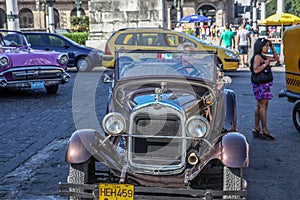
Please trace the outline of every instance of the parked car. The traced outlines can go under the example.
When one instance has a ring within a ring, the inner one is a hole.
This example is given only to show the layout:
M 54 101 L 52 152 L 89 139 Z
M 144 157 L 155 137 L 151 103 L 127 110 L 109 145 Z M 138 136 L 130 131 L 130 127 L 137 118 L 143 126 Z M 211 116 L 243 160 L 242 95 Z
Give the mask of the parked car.
M 288 28 L 284 31 L 283 38 L 283 43 L 284 47 L 283 49 L 286 74 L 286 88 L 280 91 L 279 97 L 286 97 L 289 102 L 295 103 L 292 114 L 293 124 L 300 133 L 300 25 L 296 25 L 298 26 L 293 26 Z
M 63 34 L 67 34 L 70 33 L 69 29 L 55 29 L 55 33 L 63 35 Z
M 157 28 L 125 28 L 114 32 L 107 41 L 105 47 L 103 61 L 103 66 L 110 68 L 114 68 L 114 51 L 121 49 L 132 50 L 137 49 L 154 50 L 158 50 L 162 49 L 167 50 L 177 50 L 178 45 L 184 42 L 190 42 L 194 44 L 197 50 L 217 51 L 217 60 L 220 67 L 224 70 L 237 70 L 239 65 L 239 55 L 237 51 L 226 48 L 208 43 L 196 37 L 183 33 L 167 29 Z
M 30 49 L 29 45 L 25 37 L 21 32 L 5 30 L 0 30 L 0 40 L 1 46 L 0 57 L 0 88 L 17 88 L 46 89 L 48 93 L 56 93 L 58 90 L 59 84 L 67 83 L 70 79 L 70 75 L 65 71 L 68 60 L 68 56 L 66 53 L 50 52 L 35 50 Z
M 216 52 L 208 51 L 172 51 L 136 50 L 132 51 L 121 50 L 116 52 L 116 66 L 113 78 L 105 74 L 102 81 L 112 83 L 111 94 L 108 101 L 107 112 L 102 121 L 102 127 L 104 131 L 87 129 L 78 130 L 72 134 L 67 147 L 66 160 L 70 165 L 68 183 L 59 183 L 59 194 L 63 196 L 71 196 L 71 199 L 89 198 L 100 199 L 116 199 L 123 197 L 127 199 L 191 199 L 210 199 L 214 198 L 245 199 L 247 185 L 242 175 L 243 168 L 248 166 L 249 158 L 248 154 L 249 146 L 245 136 L 237 131 L 236 124 L 236 101 L 235 92 L 224 88 L 232 80 L 217 69 Z M 180 65 L 183 57 L 194 58 L 194 65 L 184 66 Z
M 50 51 L 54 51 L 68 53 L 69 58 L 69 62 L 67 63 L 67 67 L 76 67 L 80 71 L 88 71 L 92 70 L 96 66 L 102 66 L 102 61 L 103 51 L 91 48 L 86 46 L 80 45 L 68 38 L 60 34 L 43 32 L 23 32 L 31 46 L 31 48 L 36 49 Z

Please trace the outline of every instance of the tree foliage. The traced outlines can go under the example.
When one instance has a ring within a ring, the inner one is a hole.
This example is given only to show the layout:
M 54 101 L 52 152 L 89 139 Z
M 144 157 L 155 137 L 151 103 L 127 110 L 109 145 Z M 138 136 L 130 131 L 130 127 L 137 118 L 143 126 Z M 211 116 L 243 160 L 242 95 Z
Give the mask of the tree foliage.
M 78 43 L 78 44 L 85 45 L 85 43 L 88 38 L 88 33 L 86 32 L 71 32 L 73 33 L 63 34 L 63 35 L 74 41 Z
M 88 32 L 89 30 L 89 17 L 85 16 L 80 17 L 74 16 L 72 16 L 71 19 L 71 29 L 75 32 Z
M 284 12 L 287 13 L 293 14 L 299 17 L 300 17 L 300 1 L 298 0 L 284 0 Z M 267 3 L 266 10 L 266 15 L 267 17 L 272 15 L 275 14 L 276 14 L 277 8 L 277 1 L 279 0 L 272 0 Z

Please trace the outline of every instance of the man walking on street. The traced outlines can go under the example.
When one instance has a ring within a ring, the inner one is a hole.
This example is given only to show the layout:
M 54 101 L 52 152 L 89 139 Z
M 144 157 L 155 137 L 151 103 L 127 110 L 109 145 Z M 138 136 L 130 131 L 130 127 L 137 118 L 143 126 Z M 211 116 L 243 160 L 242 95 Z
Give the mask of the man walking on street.
M 235 49 L 235 38 L 234 38 L 235 36 L 233 32 L 231 30 L 228 23 L 227 22 L 225 26 L 225 30 L 221 35 L 219 45 L 222 46 L 227 47 L 225 48 L 230 48 L 231 50 L 231 48 Z
M 244 23 L 241 27 L 237 33 L 237 42 L 238 50 L 239 52 L 242 65 L 242 67 L 249 67 L 248 60 L 248 48 L 251 48 L 251 40 L 250 33 L 247 29 L 246 31 L 246 23 Z

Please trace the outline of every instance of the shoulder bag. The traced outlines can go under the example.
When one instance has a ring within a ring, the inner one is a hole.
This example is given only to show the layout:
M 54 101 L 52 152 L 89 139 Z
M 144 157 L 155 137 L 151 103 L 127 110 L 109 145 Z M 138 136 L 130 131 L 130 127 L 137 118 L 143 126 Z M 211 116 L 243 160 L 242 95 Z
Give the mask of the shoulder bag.
M 273 75 L 271 70 L 271 66 L 268 65 L 265 69 L 258 73 L 257 74 L 253 72 L 253 71 L 252 69 L 251 79 L 252 83 L 258 84 L 262 84 L 270 82 L 274 81 L 273 80 Z

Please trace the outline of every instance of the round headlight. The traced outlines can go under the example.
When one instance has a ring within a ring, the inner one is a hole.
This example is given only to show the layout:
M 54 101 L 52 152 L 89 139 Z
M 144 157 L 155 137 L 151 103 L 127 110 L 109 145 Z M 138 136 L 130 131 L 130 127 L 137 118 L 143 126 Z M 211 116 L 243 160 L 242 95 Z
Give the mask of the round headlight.
M 226 51 L 225 49 L 224 53 L 229 57 L 234 58 L 239 58 L 238 54 L 237 54 L 233 51 Z
M 125 130 L 125 120 L 122 114 L 113 112 L 108 114 L 103 118 L 102 125 L 106 133 L 113 135 L 118 135 L 124 132 Z
M 201 116 L 194 116 L 188 119 L 186 125 L 187 123 L 186 130 L 187 128 L 187 133 L 190 137 L 199 138 L 204 137 L 205 135 L 208 131 L 209 127 L 209 123 L 207 119 Z
M 2 56 L 1 58 L 0 56 L 0 67 L 3 67 L 1 68 L 8 66 L 9 64 L 9 60 L 6 56 Z
M 69 59 L 68 55 L 66 54 L 60 54 L 58 58 L 59 63 L 65 65 L 68 63 Z

